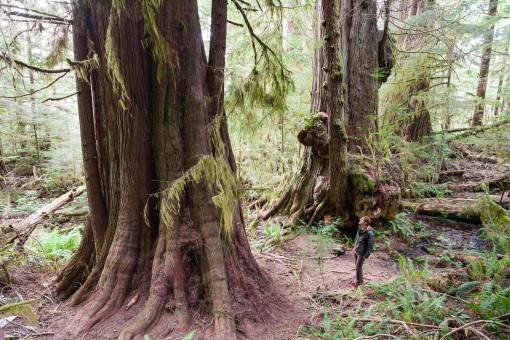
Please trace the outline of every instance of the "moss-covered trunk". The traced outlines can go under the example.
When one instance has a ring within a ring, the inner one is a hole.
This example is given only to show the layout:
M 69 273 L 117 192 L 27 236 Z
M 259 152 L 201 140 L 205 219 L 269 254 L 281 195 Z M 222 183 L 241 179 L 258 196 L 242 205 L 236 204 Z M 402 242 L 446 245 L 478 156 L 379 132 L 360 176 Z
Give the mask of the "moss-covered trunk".
M 165 306 L 171 298 L 181 331 L 191 324 L 191 310 L 197 307 L 197 300 L 210 309 L 218 338 L 235 339 L 235 320 L 238 314 L 233 304 L 239 301 L 256 311 L 263 312 L 265 307 L 264 295 L 270 293 L 268 279 L 259 269 L 249 249 L 239 204 L 235 196 L 228 196 L 214 179 L 218 177 L 216 164 L 225 164 L 230 171 L 235 167 L 223 113 L 223 77 L 226 31 L 226 1 L 213 1 L 213 27 L 218 27 L 211 42 L 210 65 L 206 61 L 196 1 L 180 2 L 163 1 L 159 8 L 149 1 L 126 0 L 121 4 L 109 2 L 79 3 L 80 9 L 88 13 L 84 32 L 92 45 L 88 44 L 88 58 L 95 52 L 100 58 L 96 69 L 82 68 L 90 75 L 91 95 L 81 97 L 80 112 L 93 112 L 92 131 L 88 120 L 81 121 L 83 134 L 94 137 L 93 150 L 87 149 L 87 156 L 97 152 L 97 159 L 86 184 L 90 193 L 98 193 L 104 201 L 106 220 L 105 225 L 95 225 L 99 217 L 98 202 L 89 197 L 91 209 L 86 233 L 95 237 L 84 237 L 82 247 L 98 251 L 97 261 L 78 290 L 72 296 L 71 303 L 85 303 L 76 317 L 78 329 L 84 331 L 111 315 L 128 302 L 128 293 L 148 291 L 143 309 L 137 318 L 129 322 L 120 334 L 120 338 L 129 339 L 144 332 L 160 318 Z M 58 289 L 68 295 L 76 289 L 75 283 L 82 280 L 78 273 L 69 269 L 77 266 L 82 257 L 75 256 L 60 276 Z M 223 210 L 225 206 L 234 208 L 229 213 Z M 227 231 L 220 226 L 231 226 Z M 224 218 L 233 219 L 226 224 Z

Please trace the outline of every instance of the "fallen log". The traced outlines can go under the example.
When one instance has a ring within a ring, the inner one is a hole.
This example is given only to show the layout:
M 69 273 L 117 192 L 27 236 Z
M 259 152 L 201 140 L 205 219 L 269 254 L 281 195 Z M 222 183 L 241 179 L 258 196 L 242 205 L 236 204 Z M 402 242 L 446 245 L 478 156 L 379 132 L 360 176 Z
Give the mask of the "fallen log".
M 17 247 L 22 247 L 28 238 L 35 229 L 37 225 L 43 221 L 45 217 L 63 207 L 85 191 L 85 186 L 80 186 L 80 187 L 73 189 L 57 198 L 47 205 L 39 209 L 24 219 L 17 223 L 1 228 L 7 230 L 7 233 L 1 236 L 0 246 L 4 246 L 13 242 L 17 239 L 19 240 Z
M 400 203 L 402 208 L 407 211 L 432 216 L 437 216 L 460 221 L 464 221 L 477 223 L 481 223 L 481 211 L 479 201 L 476 199 L 454 198 L 425 198 L 427 199 L 409 200 L 403 199 Z

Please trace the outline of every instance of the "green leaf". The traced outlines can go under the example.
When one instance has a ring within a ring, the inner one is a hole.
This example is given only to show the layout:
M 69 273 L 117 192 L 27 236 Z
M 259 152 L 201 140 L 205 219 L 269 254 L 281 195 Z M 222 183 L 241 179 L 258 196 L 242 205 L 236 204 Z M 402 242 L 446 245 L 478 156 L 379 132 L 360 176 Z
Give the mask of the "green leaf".
M 195 328 L 194 330 L 193 330 L 186 334 L 183 338 L 183 340 L 192 340 L 194 337 L 197 331 Z

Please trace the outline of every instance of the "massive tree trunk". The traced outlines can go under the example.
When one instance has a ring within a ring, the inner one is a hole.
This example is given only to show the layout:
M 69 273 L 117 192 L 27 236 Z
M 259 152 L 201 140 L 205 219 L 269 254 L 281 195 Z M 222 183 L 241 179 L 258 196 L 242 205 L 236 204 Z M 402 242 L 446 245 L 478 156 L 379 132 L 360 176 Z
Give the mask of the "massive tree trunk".
M 259 269 L 249 249 L 238 200 L 227 187 L 234 176 L 227 175 L 235 166 L 223 112 L 223 69 L 225 64 L 226 0 L 213 0 L 209 65 L 206 61 L 197 5 L 194 1 L 181 2 L 163 1 L 159 9 L 152 2 L 127 0 L 120 5 L 114 1 L 88 3 L 84 0 L 76 5 L 74 22 L 76 67 L 85 78 L 77 81 L 84 164 L 90 211 L 79 251 L 60 275 L 57 290 L 67 296 L 72 294 L 71 303 L 85 303 L 76 317 L 78 329 L 84 332 L 125 305 L 131 291 L 138 291 L 147 300 L 138 317 L 127 323 L 119 338 L 128 339 L 142 333 L 159 319 L 171 296 L 177 320 L 183 330 L 191 324 L 191 309 L 196 308 L 198 300 L 208 306 L 214 321 L 217 338 L 235 339 L 236 304 L 262 312 L 264 294 L 268 294 L 269 280 Z M 97 67 L 93 67 L 93 53 L 97 53 L 99 60 Z
M 340 215 L 346 227 L 353 226 L 356 221 L 356 216 L 365 215 L 390 218 L 394 215 L 394 204 L 389 204 L 393 199 L 382 193 L 385 183 L 373 183 L 370 174 L 375 174 L 371 164 L 361 164 L 359 157 L 353 154 L 349 157 L 347 150 L 349 143 L 351 151 L 366 150 L 368 142 L 368 133 L 375 131 L 375 123 L 377 92 L 377 79 L 372 76 L 377 67 L 377 55 L 378 49 L 376 28 L 375 1 L 342 0 L 341 2 L 324 0 L 316 2 L 317 21 L 316 28 L 316 39 L 323 42 L 314 54 L 311 110 L 311 116 L 305 127 L 298 135 L 299 142 L 306 146 L 301 168 L 280 198 L 269 210 L 260 214 L 263 219 L 279 214 L 284 215 L 287 223 L 294 224 L 303 219 L 310 225 L 326 214 Z M 347 66 L 342 65 L 342 54 L 348 62 Z M 344 107 L 349 102 L 349 109 Z M 349 128 L 345 128 L 347 120 Z M 373 198 L 367 200 L 367 195 Z
M 485 107 L 484 103 L 487 87 L 490 63 L 494 34 L 494 24 L 491 24 L 487 33 L 485 34 L 483 42 L 483 48 L 479 73 L 478 78 L 478 83 L 476 97 L 477 102 L 476 103 L 471 126 L 482 126 Z M 489 0 L 489 5 L 488 14 L 489 18 L 495 16 L 497 12 L 498 0 Z

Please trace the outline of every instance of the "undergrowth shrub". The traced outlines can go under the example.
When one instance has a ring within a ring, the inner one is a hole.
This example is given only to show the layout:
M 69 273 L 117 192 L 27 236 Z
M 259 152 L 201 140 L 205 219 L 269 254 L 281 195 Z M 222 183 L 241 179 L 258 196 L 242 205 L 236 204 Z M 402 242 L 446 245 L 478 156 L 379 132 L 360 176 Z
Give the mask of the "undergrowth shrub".
M 330 222 L 326 222 L 322 220 L 317 221 L 314 225 L 311 226 L 311 231 L 316 234 L 331 238 L 337 237 L 339 233 L 339 229 L 342 224 L 342 222 L 341 218 L 336 218 Z
M 266 251 L 282 247 L 286 239 L 286 235 L 288 234 L 288 230 L 283 227 L 277 222 L 273 222 L 265 223 L 262 229 L 263 237 L 255 242 L 255 248 L 262 251 Z
M 34 252 L 38 255 L 46 259 L 53 261 L 57 267 L 59 267 L 66 263 L 77 249 L 80 243 L 81 237 L 80 229 L 76 228 L 66 232 L 62 232 L 57 229 L 50 230 L 42 229 L 32 238 L 27 242 L 26 247 Z
M 494 242 L 497 246 L 499 250 L 510 256 L 510 217 L 507 211 L 493 201 L 489 195 L 484 195 L 480 197 L 481 214 L 481 218 L 483 226 L 484 236 Z

